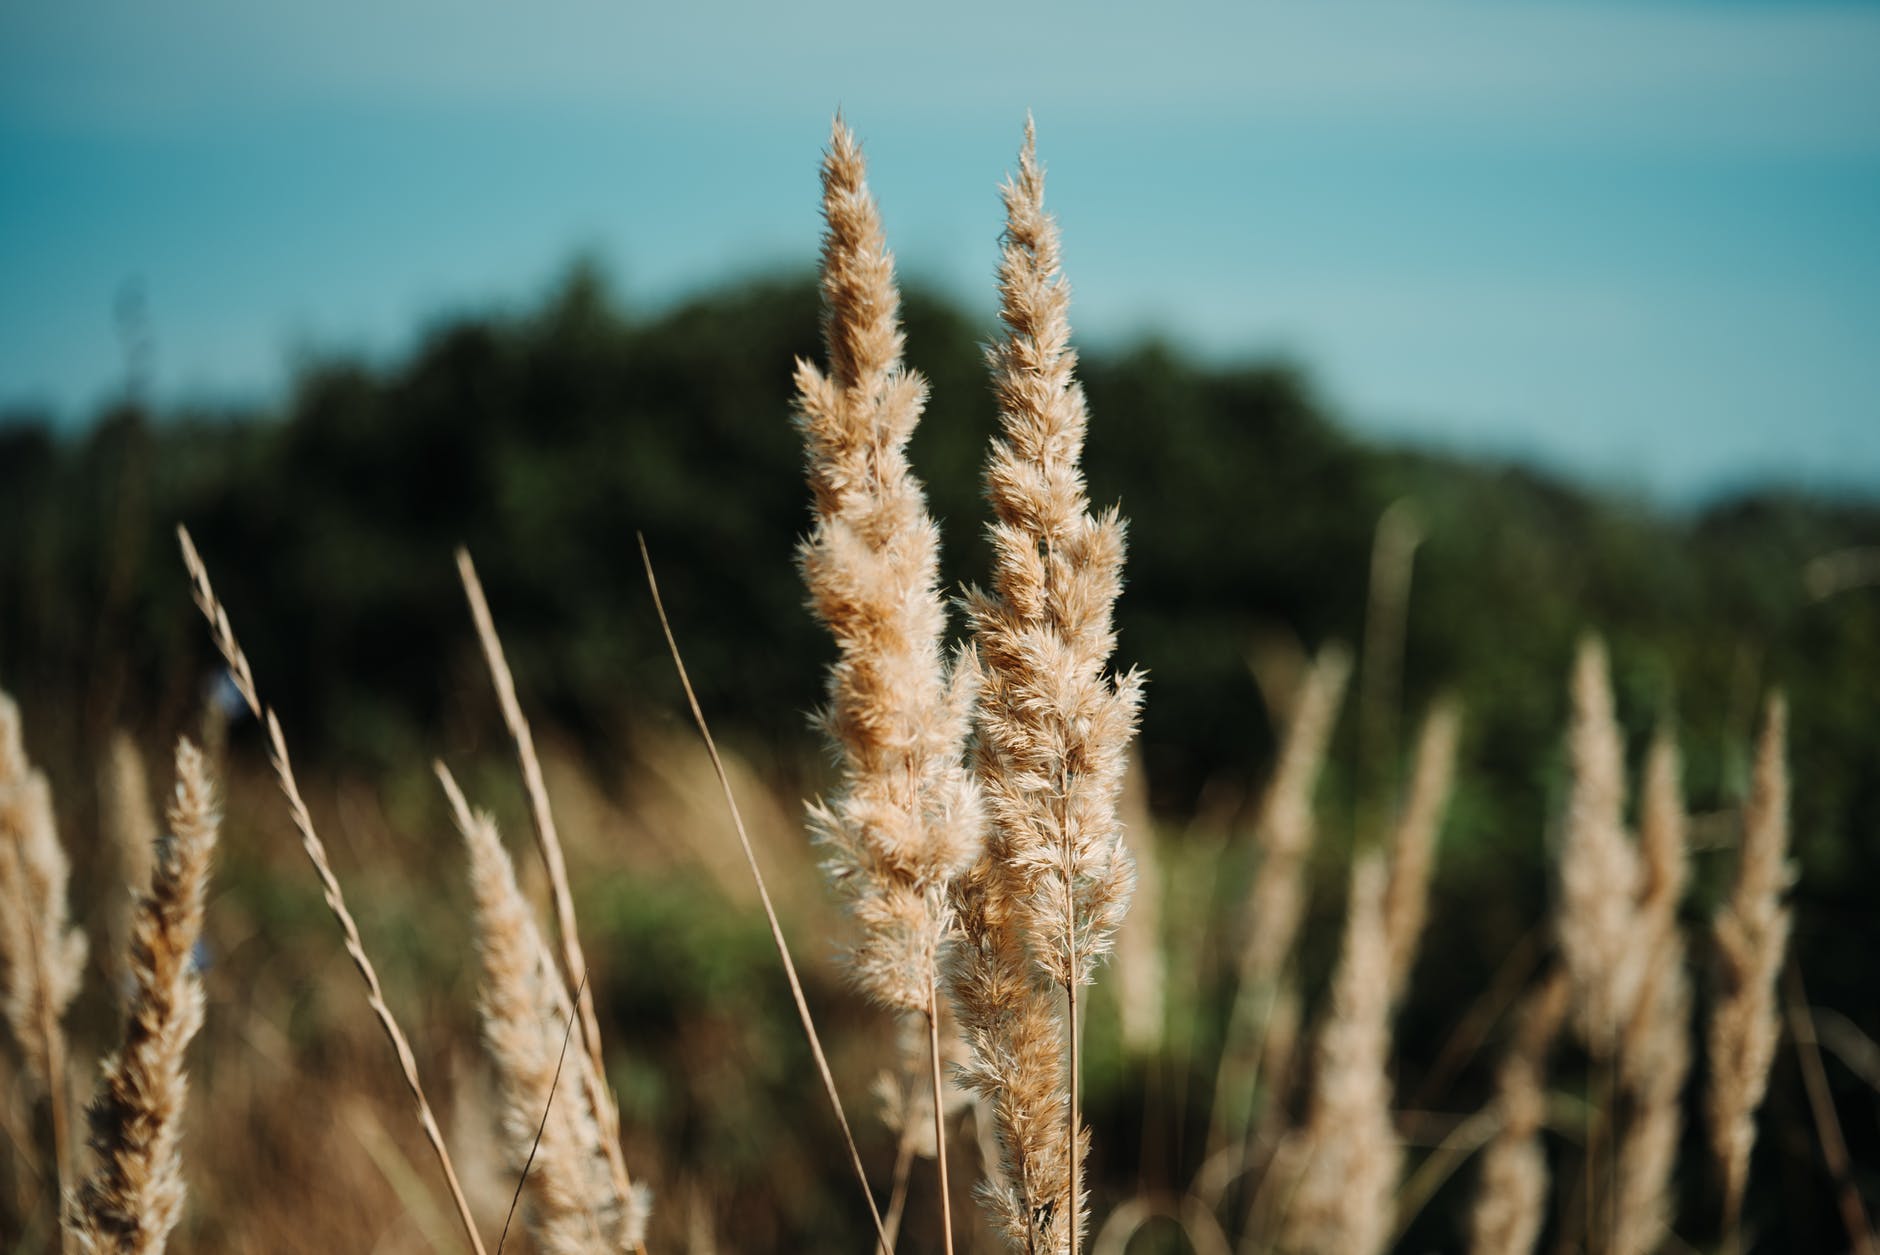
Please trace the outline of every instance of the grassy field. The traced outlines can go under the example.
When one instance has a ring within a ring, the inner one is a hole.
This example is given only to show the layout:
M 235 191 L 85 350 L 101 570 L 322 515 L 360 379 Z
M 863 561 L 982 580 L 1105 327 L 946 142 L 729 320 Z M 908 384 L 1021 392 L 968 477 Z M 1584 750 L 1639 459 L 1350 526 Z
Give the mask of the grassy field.
M 1677 514 L 1584 493 L 1529 472 L 1365 446 L 1332 426 L 1292 370 L 1194 367 L 1164 345 L 1078 362 L 1029 145 L 1010 184 L 991 379 L 959 314 L 898 289 L 858 153 L 839 131 L 824 165 L 825 250 L 819 286 L 755 286 L 636 324 L 581 273 L 533 315 L 444 326 L 399 367 L 317 366 L 277 414 L 109 416 L 79 439 L 22 420 L 0 429 L 0 685 L 18 696 L 0 740 L 0 950 L 7 990 L 0 1231 L 20 1251 L 60 1250 L 61 1185 L 73 1238 L 111 1249 L 213 1250 L 835 1250 L 1220 1251 L 1865 1249 L 1880 1148 L 1869 900 L 1880 883 L 1880 743 L 1870 728 L 1880 678 L 1879 505 L 1764 492 Z M 633 542 L 642 533 L 721 758 L 697 734 Z

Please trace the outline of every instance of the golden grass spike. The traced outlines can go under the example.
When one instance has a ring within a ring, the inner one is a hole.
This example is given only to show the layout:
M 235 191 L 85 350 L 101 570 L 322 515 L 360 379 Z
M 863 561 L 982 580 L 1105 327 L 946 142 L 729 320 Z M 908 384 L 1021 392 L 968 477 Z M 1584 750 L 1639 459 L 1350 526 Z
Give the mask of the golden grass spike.
M 1137 887 L 1129 913 L 1118 927 L 1114 959 L 1116 999 L 1123 1043 L 1132 1054 L 1151 1056 L 1161 1049 L 1166 1020 L 1168 965 L 1162 933 L 1162 907 L 1164 872 L 1152 816 L 1149 809 L 1146 769 L 1139 754 L 1133 754 L 1120 805 L 1124 839 L 1136 869 Z
M 1347 648 L 1335 643 L 1324 646 L 1312 661 L 1286 729 L 1274 774 L 1262 799 L 1255 834 L 1260 856 L 1247 911 L 1247 934 L 1240 958 L 1241 983 L 1256 987 L 1275 981 L 1292 949 L 1304 906 L 1303 872 L 1316 832 L 1314 797 L 1353 662 Z
M 953 929 L 949 889 L 984 846 L 980 790 L 965 764 L 975 673 L 965 660 L 950 670 L 944 658 L 945 606 L 939 590 L 938 532 L 904 452 L 924 405 L 926 382 L 902 364 L 898 290 L 858 143 L 838 116 L 822 167 L 824 234 L 821 274 L 828 375 L 803 360 L 797 363 L 796 425 L 803 436 L 813 508 L 813 527 L 798 553 L 813 609 L 838 643 L 821 722 L 843 771 L 835 794 L 809 808 L 811 830 L 826 855 L 824 869 L 862 929 L 847 961 L 859 986 L 885 1006 L 926 1019 L 921 1046 L 931 1075 L 944 1250 L 953 1251 L 939 1044 L 938 966 Z
M 368 1004 L 392 1046 L 424 1132 L 443 1173 L 468 1242 L 477 1255 L 486 1254 L 432 1108 L 425 1095 L 410 1044 L 385 1000 L 377 973 L 366 952 L 327 853 L 300 792 L 280 725 L 273 711 L 262 706 L 247 659 L 232 630 L 225 607 L 216 599 L 207 570 L 186 528 L 179 524 L 177 534 L 198 607 L 210 624 L 212 636 L 251 712 L 264 722 L 268 739 L 270 765 L 287 802 L 305 853 L 321 885 L 326 904 L 340 926 L 345 948 L 366 986 Z
M 219 809 L 203 756 L 186 738 L 175 749 L 175 792 L 168 812 L 169 835 L 156 844 L 154 866 L 133 910 L 125 967 L 131 980 L 122 1043 L 103 1064 L 100 1085 L 87 1113 L 96 1165 L 77 1191 L 69 1221 L 87 1250 L 103 1255 L 160 1255 L 181 1215 L 185 1196 L 180 1145 L 187 1094 L 185 1051 L 204 1020 L 204 995 L 193 963 L 203 920 L 204 898 L 220 827 Z
M 824 254 L 825 334 L 834 371 L 827 378 L 808 362 L 798 362 L 797 424 L 807 447 L 815 522 L 798 553 L 812 607 L 837 641 L 839 658 L 829 671 L 829 702 L 820 717 L 843 770 L 837 794 L 810 808 L 812 830 L 827 855 L 826 869 L 864 928 L 849 962 L 861 988 L 890 1008 L 928 1014 L 927 984 L 949 925 L 946 887 L 976 856 L 983 842 L 978 791 L 963 761 L 973 692 L 955 681 L 944 661 L 945 606 L 938 590 L 938 534 L 903 450 L 919 414 L 925 384 L 899 363 L 898 294 L 854 137 L 838 121 L 824 169 Z
M 1017 173 L 1001 188 L 1007 215 L 999 270 L 1003 335 L 988 353 L 1001 424 L 987 458 L 987 493 L 996 518 L 989 528 L 995 559 L 991 591 L 969 592 L 967 604 L 980 666 L 978 770 L 991 817 L 986 859 L 995 873 L 967 877 L 965 890 L 998 893 L 1004 907 L 962 914 L 989 923 L 1002 911 L 1021 931 L 1024 948 L 1046 978 L 1065 992 L 1064 1039 L 1068 1044 L 1067 1169 L 1062 1183 L 1035 1182 L 1048 1192 L 1024 1200 L 1029 1216 L 1051 1207 L 1047 1249 L 1076 1252 L 1087 1216 L 1081 1173 L 1079 989 L 1093 979 L 1096 962 L 1109 950 L 1133 888 L 1133 866 L 1121 839 L 1117 805 L 1140 704 L 1143 675 L 1108 670 L 1115 643 L 1113 608 L 1121 587 L 1126 529 L 1117 509 L 1092 514 L 1080 464 L 1088 416 L 1069 341 L 1068 288 L 1060 272 L 1059 227 L 1043 206 L 1044 179 L 1029 118 Z M 996 955 L 1006 942 L 989 937 L 979 954 Z M 1033 1168 L 1006 1173 L 1032 1189 Z

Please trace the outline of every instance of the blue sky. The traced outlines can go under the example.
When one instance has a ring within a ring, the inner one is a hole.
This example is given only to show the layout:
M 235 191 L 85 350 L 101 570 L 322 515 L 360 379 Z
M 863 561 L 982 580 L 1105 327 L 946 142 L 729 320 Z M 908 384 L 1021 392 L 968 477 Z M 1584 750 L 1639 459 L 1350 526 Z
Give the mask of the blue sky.
M 730 276 L 811 265 L 816 250 L 816 156 L 837 105 L 860 131 L 902 268 L 988 309 L 998 225 L 997 183 L 1012 161 L 1026 108 L 1036 113 L 1082 339 L 1101 346 L 1153 331 L 1215 358 L 1280 353 L 1304 363 L 1337 409 L 1365 431 L 1457 449 L 1519 456 L 1674 500 L 1765 477 L 1880 493 L 1880 7 L 1779 4 L 1432 3 L 1119 5 L 1092 3 L 621 5 L 337 1 L 294 8 L 208 0 L 153 5 L 74 0 L 0 11 L 0 406 L 42 404 L 71 419 L 86 415 L 124 376 L 113 301 L 133 277 L 146 295 L 159 397 L 269 397 L 309 350 L 395 355 L 439 315 L 532 300 L 578 250 L 604 259 L 630 306 L 647 310 Z

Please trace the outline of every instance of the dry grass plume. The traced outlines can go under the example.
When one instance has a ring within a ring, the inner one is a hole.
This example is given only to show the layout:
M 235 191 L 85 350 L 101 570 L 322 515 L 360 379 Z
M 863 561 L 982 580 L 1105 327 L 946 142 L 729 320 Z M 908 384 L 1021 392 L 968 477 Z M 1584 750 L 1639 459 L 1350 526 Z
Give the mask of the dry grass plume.
M 1378 853 L 1362 855 L 1353 868 L 1344 940 L 1333 984 L 1331 1007 L 1318 1041 L 1315 1079 L 1307 1121 L 1299 1136 L 1299 1175 L 1286 1215 L 1281 1244 L 1285 1250 L 1330 1255 L 1378 1255 L 1394 1229 L 1393 1199 L 1401 1171 L 1402 1149 L 1392 1118 L 1389 1067 L 1391 1035 L 1390 951 L 1385 918 L 1386 871 Z
M 578 1015 L 529 905 L 516 884 L 513 865 L 489 814 L 472 812 L 449 772 L 436 766 L 467 852 L 482 972 L 480 1006 L 486 1046 L 495 1070 L 502 1102 L 499 1135 L 503 1154 L 529 1201 L 524 1220 L 542 1255 L 597 1255 L 629 1249 L 643 1240 L 647 1211 L 644 1195 L 617 1189 L 601 1125 L 591 1100 L 590 1058 L 580 1047 L 566 1048 Z
M 1556 917 L 1560 946 L 1575 992 L 1575 1019 L 1583 1040 L 1597 1058 L 1608 1059 L 1617 1048 L 1620 1032 L 1636 1002 L 1642 968 L 1636 944 L 1636 910 L 1642 881 L 1638 854 L 1624 827 L 1625 790 L 1624 745 L 1615 715 L 1604 644 L 1590 637 L 1580 644 L 1571 683 L 1572 715 L 1569 733 L 1571 780 L 1560 860 L 1560 902 Z
M 1263 795 L 1254 828 L 1258 859 L 1245 911 L 1238 965 L 1238 982 L 1217 1069 L 1208 1143 L 1211 1152 L 1241 1143 L 1248 1125 L 1260 1074 L 1273 1077 L 1271 1042 L 1274 1011 L 1282 998 L 1283 974 L 1305 909 L 1307 860 L 1317 831 L 1314 801 L 1332 733 L 1351 672 L 1352 660 L 1348 649 L 1336 643 L 1322 647 L 1309 665 L 1293 699 L 1273 776 Z
M 1311 662 L 1287 724 L 1274 774 L 1261 802 L 1255 833 L 1259 857 L 1247 910 L 1248 931 L 1241 955 L 1241 980 L 1244 985 L 1255 989 L 1276 982 L 1293 945 L 1304 910 L 1305 894 L 1304 871 L 1316 833 L 1315 799 L 1329 744 L 1352 669 L 1351 655 L 1343 645 L 1324 646 Z
M 10 696 L 0 691 L 0 973 L 4 973 L 4 997 L 0 1004 L 23 1059 L 28 1078 L 49 1104 L 54 1140 L 53 1162 L 61 1190 L 71 1163 L 66 1103 L 64 1012 L 80 986 L 87 948 L 84 935 L 69 923 L 67 892 L 70 864 L 58 837 L 49 782 L 26 756 L 19 708 Z
M 1682 1127 L 1681 1099 L 1691 1060 L 1691 986 L 1685 963 L 1686 949 L 1676 914 L 1688 876 L 1686 825 L 1678 750 L 1668 730 L 1660 729 L 1648 754 L 1641 803 L 1639 836 L 1644 877 L 1638 909 L 1637 946 L 1645 964 L 1637 1005 L 1625 1028 L 1619 1058 L 1619 1080 L 1629 1103 L 1628 1121 L 1619 1143 L 1612 1248 L 1616 1255 L 1642 1255 L 1657 1250 L 1672 1222 L 1674 1204 L 1671 1183 Z
M 114 982 L 114 992 L 127 997 L 135 977 L 125 964 L 129 955 L 139 897 L 150 884 L 159 836 L 157 815 L 152 805 L 144 761 L 133 739 L 121 729 L 112 734 L 100 778 L 100 824 L 104 841 L 116 860 L 120 882 L 127 890 L 108 917 L 108 974 Z
M 796 421 L 804 440 L 814 523 L 798 554 L 811 606 L 838 643 L 821 722 L 841 767 L 835 793 L 810 807 L 810 827 L 825 856 L 824 869 L 861 927 L 849 954 L 849 969 L 865 992 L 892 1010 L 924 1017 L 927 1030 L 918 1044 L 930 1070 L 932 1115 L 946 1249 L 952 1248 L 939 1034 L 939 965 L 953 929 L 950 888 L 984 846 L 980 791 L 964 760 L 977 674 L 965 657 L 949 668 L 944 657 L 945 605 L 939 591 L 939 535 L 904 452 L 924 405 L 926 383 L 903 365 L 899 292 L 855 135 L 837 118 L 822 173 L 824 236 L 821 273 L 827 374 L 808 361 L 798 361 Z
M 1384 913 L 1390 960 L 1390 982 L 1393 1000 L 1401 1000 L 1406 989 L 1427 915 L 1436 845 L 1453 786 L 1461 715 L 1454 701 L 1443 700 L 1430 709 L 1419 734 L 1409 794 L 1391 836 L 1389 874 Z
M 548 875 L 560 946 L 558 974 L 574 1003 L 588 1065 L 578 1070 L 589 1108 L 599 1128 L 599 1145 L 610 1175 L 612 1195 L 627 1201 L 636 1196 L 620 1144 L 618 1107 L 607 1085 L 604 1055 L 585 954 L 582 947 L 565 860 L 531 726 L 524 714 L 491 612 L 469 551 L 459 548 L 456 556 L 461 580 L 506 726 L 516 746 L 538 847 Z M 642 1240 L 635 1234 L 628 1246 L 639 1248 Z
M 1001 424 L 986 469 L 995 567 L 991 590 L 968 593 L 968 611 L 980 662 L 977 760 L 991 821 L 985 857 L 962 884 L 962 922 L 970 938 L 957 979 L 963 1023 L 976 1058 L 967 1075 L 998 1107 L 1008 1189 L 991 1200 L 1003 1233 L 1026 1250 L 1077 1250 L 1086 1213 L 1080 1173 L 1078 989 L 1089 982 L 1128 904 L 1134 877 L 1116 813 L 1141 693 L 1141 673 L 1108 670 L 1115 639 L 1111 613 L 1121 586 L 1125 525 L 1116 509 L 1092 515 L 1079 465 L 1088 417 L 1069 341 L 1068 289 L 1060 273 L 1058 227 L 1043 205 L 1044 177 L 1029 124 L 1017 174 L 1003 186 L 1006 220 L 1000 271 L 1002 336 L 989 353 Z M 1068 1078 L 1014 1067 L 1020 1057 L 1043 1056 L 1060 1036 L 1068 1045 Z M 1055 1135 L 1037 1125 L 1065 1089 L 1065 1123 Z M 1061 1016 L 1043 990 L 1020 987 L 1041 980 L 1065 992 Z
M 185 1197 L 180 1144 L 187 1093 L 185 1051 L 204 1020 L 204 995 L 193 963 L 203 920 L 204 899 L 221 822 L 217 802 L 202 754 L 189 740 L 180 740 L 175 753 L 176 788 L 167 814 L 170 833 L 156 843 L 152 872 L 133 910 L 126 968 L 131 979 L 123 1038 L 117 1052 L 103 1063 L 100 1084 L 87 1112 L 95 1166 L 79 1187 L 69 1221 L 84 1249 L 106 1255 L 160 1255 L 182 1214 Z
M 1765 1092 L 1779 1033 L 1775 986 L 1790 933 L 1791 915 L 1781 898 L 1790 881 L 1788 808 L 1789 784 L 1786 763 L 1787 709 L 1780 694 L 1770 697 L 1757 747 L 1752 786 L 1745 806 L 1738 869 L 1731 893 L 1713 921 L 1718 963 L 1716 999 L 1708 1031 L 1710 1140 L 1724 1186 L 1726 1231 L 1735 1231 L 1756 1133 L 1755 1118 Z
M 1546 1113 L 1545 1075 L 1547 1055 L 1569 1008 L 1571 983 L 1563 969 L 1556 969 L 1526 1000 L 1514 1041 L 1497 1075 L 1495 1104 L 1500 1127 L 1484 1153 L 1470 1224 L 1470 1255 L 1528 1255 L 1533 1251 L 1545 1219 L 1549 1174 L 1539 1135 Z

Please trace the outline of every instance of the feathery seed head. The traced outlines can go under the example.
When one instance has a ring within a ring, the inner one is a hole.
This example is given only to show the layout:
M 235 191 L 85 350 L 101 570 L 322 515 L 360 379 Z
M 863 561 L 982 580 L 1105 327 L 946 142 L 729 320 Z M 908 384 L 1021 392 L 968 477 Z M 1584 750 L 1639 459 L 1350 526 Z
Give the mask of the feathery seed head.
M 1540 987 L 1528 995 L 1514 1042 L 1498 1073 L 1496 1104 L 1502 1122 L 1484 1155 L 1471 1222 L 1471 1251 L 1476 1255 L 1531 1255 L 1543 1224 L 1549 1174 L 1539 1137 L 1546 1106 L 1544 1080 L 1547 1055 L 1570 1006 L 1571 982 L 1564 970 L 1556 968 Z
M 42 1093 L 60 1094 L 64 1035 L 58 1023 L 80 985 L 86 950 L 85 936 L 69 923 L 67 897 L 70 865 L 58 837 L 49 782 L 25 755 L 19 708 L 10 696 L 0 691 L 0 975 L 4 975 L 4 995 L 0 1003 L 25 1060 L 27 1074 Z
M 97 1164 L 74 1198 L 69 1222 L 89 1250 L 120 1255 L 160 1255 L 182 1212 L 185 1195 L 180 1144 L 187 1087 L 184 1052 L 203 1021 L 204 997 L 192 960 L 201 931 L 205 893 L 221 818 L 203 756 L 186 738 L 177 744 L 175 790 L 168 813 L 169 833 L 157 846 L 154 866 L 134 910 L 128 961 L 131 983 L 123 1040 L 118 1051 L 104 1062 L 99 1088 L 87 1112 Z
M 1791 913 L 1781 900 L 1792 874 L 1787 863 L 1789 784 L 1786 763 L 1787 707 L 1781 694 L 1770 696 L 1758 745 L 1750 794 L 1745 804 L 1738 871 L 1730 896 L 1719 909 L 1714 924 L 1717 959 L 1717 993 L 1708 1036 L 1711 1081 L 1708 1097 L 1711 1145 L 1724 1182 L 1727 1208 L 1733 1216 L 1740 1203 L 1755 1137 L 1755 1117 L 1765 1093 L 1780 1029 L 1774 990 L 1790 933 Z
M 1304 1138 L 1307 1159 L 1287 1216 L 1285 1247 L 1296 1250 L 1373 1255 L 1383 1250 L 1393 1225 L 1393 1202 L 1403 1154 L 1391 1116 L 1391 1089 L 1388 1071 L 1391 1033 L 1390 957 L 1384 912 L 1386 871 L 1378 853 L 1363 855 L 1353 867 L 1344 942 L 1334 980 L 1331 1011 L 1318 1043 L 1318 1069 Z
M 575 1009 L 530 907 L 516 883 L 513 865 L 490 816 L 471 812 L 459 788 L 440 764 L 438 770 L 468 855 L 482 969 L 481 1005 L 485 1042 L 497 1075 L 503 1105 L 500 1132 L 504 1151 L 517 1173 L 529 1164 L 524 1189 L 530 1203 L 525 1218 L 536 1244 L 548 1255 L 569 1255 L 624 1251 L 635 1245 L 644 1226 L 635 1197 L 619 1198 L 589 1094 L 589 1054 L 570 1040 Z
M 985 854 L 954 890 L 962 937 L 950 984 L 973 1059 L 963 1075 L 989 1102 L 1001 1152 L 1001 1183 L 987 1182 L 979 1190 L 1009 1242 L 1028 1253 L 1075 1249 L 1084 1223 L 1086 1197 L 1078 1167 L 1088 1133 L 1075 1123 L 1075 1096 L 1065 1082 L 1062 1052 L 1068 1044 L 1074 1086 L 1078 1040 L 1053 992 L 1062 989 L 1071 1008 L 1126 911 L 1135 876 L 1116 811 L 1144 682 L 1139 672 L 1109 672 L 1126 537 L 1119 512 L 1091 513 L 1080 465 L 1087 415 L 1069 342 L 1068 291 L 1059 270 L 1057 225 L 1043 209 L 1043 178 L 1029 124 L 1018 172 L 1002 188 L 1007 213 L 999 273 L 1003 335 L 987 352 L 1001 424 L 986 461 L 994 569 L 991 589 L 970 591 L 964 600 L 978 662 L 976 765 L 989 820 Z
M 811 607 L 834 636 L 839 657 L 829 671 L 828 704 L 818 719 L 836 751 L 843 779 L 832 797 L 809 808 L 809 827 L 825 854 L 825 870 L 862 927 L 849 966 L 861 987 L 884 1004 L 904 1010 L 927 1009 L 936 964 L 953 926 L 946 888 L 976 857 L 983 837 L 979 790 L 964 761 L 977 673 L 967 656 L 949 665 L 944 648 L 945 606 L 938 588 L 938 529 L 927 513 L 923 489 L 908 467 L 904 449 L 923 408 L 927 385 L 903 365 L 898 290 L 858 144 L 838 117 L 823 167 L 822 283 L 828 375 L 799 362 L 796 420 L 805 442 L 814 524 L 798 553 Z
M 1353 662 L 1349 650 L 1333 642 L 1320 649 L 1307 672 L 1287 724 L 1277 765 L 1262 801 L 1255 836 L 1261 854 L 1247 909 L 1247 931 L 1241 957 L 1241 980 L 1250 987 L 1269 988 L 1277 979 L 1295 938 L 1305 902 L 1304 868 L 1315 833 L 1314 796 Z
M 1639 909 L 1648 929 L 1658 933 L 1671 926 L 1688 878 L 1687 821 L 1682 798 L 1681 761 L 1675 738 L 1668 727 L 1661 727 L 1654 737 L 1646 762 L 1640 808 L 1639 847 L 1643 862 Z
M 1393 1000 L 1403 996 L 1427 914 L 1431 873 L 1436 843 L 1453 784 L 1460 718 L 1456 703 L 1444 699 L 1430 709 L 1419 737 L 1409 796 L 1391 839 L 1390 871 L 1385 904 L 1385 920 L 1391 960 L 1391 984 Z
M 1690 1063 L 1691 989 L 1685 966 L 1685 943 L 1675 917 L 1687 877 L 1686 824 L 1676 743 L 1668 727 L 1660 727 L 1648 755 L 1640 807 L 1640 848 L 1643 874 L 1638 905 L 1637 941 L 1643 971 L 1636 1009 L 1625 1026 L 1619 1061 L 1619 1081 L 1630 1101 L 1630 1115 L 1619 1144 L 1613 1246 L 1620 1255 L 1644 1255 L 1659 1248 L 1674 1216 L 1671 1182 L 1682 1127 L 1681 1098 Z
M 1640 873 L 1637 852 L 1624 828 L 1625 779 L 1623 742 L 1614 713 L 1605 648 L 1596 638 L 1583 640 L 1574 667 L 1569 753 L 1572 773 L 1560 862 L 1561 901 L 1557 920 L 1561 948 L 1576 992 L 1576 1023 L 1588 1047 L 1596 1056 L 1608 1057 L 1636 1002 L 1643 969 L 1635 942 Z

